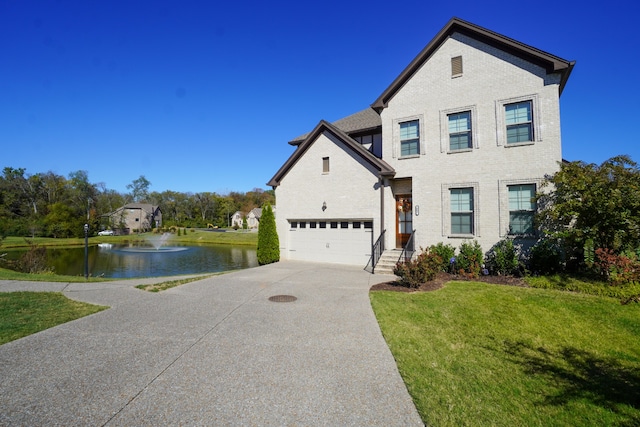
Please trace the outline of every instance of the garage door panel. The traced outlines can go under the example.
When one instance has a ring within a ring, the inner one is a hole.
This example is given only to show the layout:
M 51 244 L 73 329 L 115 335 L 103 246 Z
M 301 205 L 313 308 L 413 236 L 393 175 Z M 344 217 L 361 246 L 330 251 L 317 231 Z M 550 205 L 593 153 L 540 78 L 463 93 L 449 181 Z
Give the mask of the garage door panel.
M 290 251 L 289 259 L 335 263 L 358 265 L 366 265 L 371 255 L 372 229 L 368 228 L 352 228 L 352 223 L 349 223 L 349 228 L 304 228 L 290 229 L 289 234 Z M 327 221 L 328 226 L 331 221 Z

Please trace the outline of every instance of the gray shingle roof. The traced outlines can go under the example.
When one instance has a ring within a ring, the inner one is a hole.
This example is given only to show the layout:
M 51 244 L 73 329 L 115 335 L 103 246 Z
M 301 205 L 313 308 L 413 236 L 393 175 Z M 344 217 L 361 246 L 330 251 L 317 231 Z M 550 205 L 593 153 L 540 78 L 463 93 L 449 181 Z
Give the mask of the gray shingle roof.
M 294 152 L 267 184 L 274 188 L 280 185 L 280 182 L 288 172 L 304 154 L 320 135 L 326 131 L 332 134 L 342 142 L 349 149 L 353 152 L 353 154 L 371 165 L 377 172 L 378 176 L 395 176 L 395 171 L 389 164 L 375 156 L 343 131 L 336 126 L 325 121 L 321 120 L 314 130 L 312 131 L 302 143 L 298 144 Z
M 374 129 L 381 126 L 381 119 L 378 113 L 370 107 L 363 110 L 331 123 L 339 129 L 348 134 Z M 309 136 L 310 132 L 296 138 L 289 142 L 292 145 L 298 145 L 304 141 Z

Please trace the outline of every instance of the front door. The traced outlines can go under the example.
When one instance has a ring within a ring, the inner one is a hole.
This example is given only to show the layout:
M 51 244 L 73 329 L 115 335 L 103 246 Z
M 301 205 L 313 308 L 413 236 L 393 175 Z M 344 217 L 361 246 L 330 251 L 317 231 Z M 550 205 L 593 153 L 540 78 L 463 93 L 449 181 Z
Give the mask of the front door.
M 396 212 L 397 216 L 396 227 L 396 248 L 404 248 L 408 241 L 413 230 L 412 223 L 412 200 L 411 195 L 400 195 L 396 197 Z

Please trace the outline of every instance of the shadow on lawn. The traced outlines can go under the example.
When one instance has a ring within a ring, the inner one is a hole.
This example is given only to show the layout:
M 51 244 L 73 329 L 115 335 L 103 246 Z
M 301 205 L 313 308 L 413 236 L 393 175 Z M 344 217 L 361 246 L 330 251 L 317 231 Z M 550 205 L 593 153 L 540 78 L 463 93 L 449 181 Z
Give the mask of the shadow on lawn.
M 547 378 L 559 388 L 558 394 L 546 396 L 545 403 L 552 405 L 563 405 L 573 400 L 589 400 L 594 404 L 607 409 L 627 419 L 621 426 L 636 426 L 640 424 L 640 371 L 635 367 L 624 366 L 617 360 L 613 358 L 602 358 L 583 350 L 567 347 L 557 351 L 550 351 L 542 347 L 536 348 L 522 342 L 505 342 L 505 350 L 511 357 L 514 362 L 524 367 L 525 373 L 534 376 L 542 376 Z

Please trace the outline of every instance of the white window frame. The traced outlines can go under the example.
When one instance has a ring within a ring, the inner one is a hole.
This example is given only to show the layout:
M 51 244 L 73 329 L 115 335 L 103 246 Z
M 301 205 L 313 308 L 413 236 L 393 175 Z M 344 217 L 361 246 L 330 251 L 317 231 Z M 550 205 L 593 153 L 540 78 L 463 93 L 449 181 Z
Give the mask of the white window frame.
M 540 105 L 538 93 L 528 95 L 504 99 L 495 101 L 496 127 L 496 140 L 498 146 L 511 147 L 516 147 L 530 145 L 543 141 L 542 129 L 540 125 L 541 121 Z M 529 141 L 516 143 L 507 143 L 507 132 L 506 115 L 505 106 L 527 101 L 531 102 L 532 114 L 532 122 L 533 141 Z
M 481 236 L 480 229 L 480 206 L 479 202 L 480 198 L 479 186 L 479 182 L 463 182 L 459 183 L 452 183 L 442 184 L 441 188 L 442 218 L 441 222 L 442 226 L 442 237 L 468 239 L 473 238 L 477 238 Z M 461 189 L 464 188 L 471 188 L 473 196 L 473 211 L 472 234 L 453 234 L 451 228 L 451 198 L 450 194 L 452 189 Z
M 393 120 L 393 158 L 406 159 L 417 158 L 425 154 L 425 140 L 424 115 L 414 115 Z M 412 121 L 418 121 L 418 129 L 419 135 L 418 148 L 419 152 L 416 154 L 405 156 L 401 155 L 400 125 L 400 124 Z
M 479 142 L 477 130 L 477 109 L 475 105 L 468 106 L 451 109 L 441 110 L 440 113 L 440 141 L 441 139 L 440 150 L 443 153 L 462 153 L 471 151 L 479 148 Z M 472 146 L 471 148 L 456 150 L 450 150 L 449 131 L 449 116 L 453 114 L 463 113 L 464 112 L 470 112 Z

